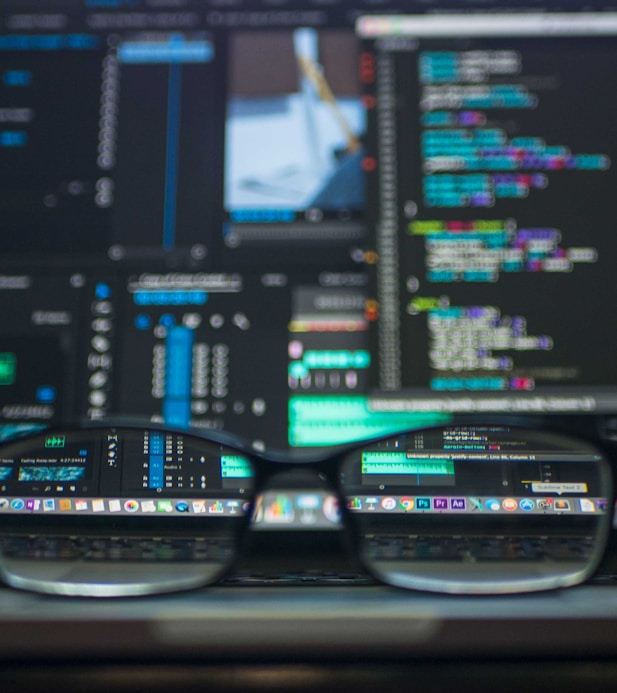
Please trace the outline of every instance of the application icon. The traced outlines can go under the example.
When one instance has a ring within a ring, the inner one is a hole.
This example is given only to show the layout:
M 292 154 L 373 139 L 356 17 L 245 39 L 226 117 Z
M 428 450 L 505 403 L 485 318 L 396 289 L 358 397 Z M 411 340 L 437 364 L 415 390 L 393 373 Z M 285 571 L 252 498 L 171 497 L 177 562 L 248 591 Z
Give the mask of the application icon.
M 399 500 L 399 504 L 401 508 L 407 512 L 413 510 L 415 506 L 414 500 L 413 499 L 408 497 L 404 497 Z
M 362 502 L 360 498 L 356 497 L 354 497 L 348 501 L 348 509 L 353 510 L 361 510 L 363 506 L 362 507 Z
M 555 499 L 554 504 L 554 510 L 560 512 L 567 512 L 571 510 L 570 501 L 565 499 Z
M 397 505 L 397 503 L 395 499 L 391 497 L 386 497 L 381 500 L 381 507 L 385 510 L 386 510 L 390 511 L 395 509 Z
M 367 510 L 371 511 L 375 509 L 379 502 L 378 498 L 374 497 L 368 497 L 365 499 L 365 503 L 367 507 Z
M 526 498 L 524 498 L 519 501 L 519 506 L 522 511 L 529 512 L 535 509 L 535 504 L 533 500 Z
M 491 498 L 492 499 L 487 499 L 485 502 L 485 506 L 488 510 L 493 511 L 497 511 L 501 510 L 501 504 L 497 499 Z
M 441 497 L 434 497 L 433 500 L 433 509 L 442 511 L 448 509 L 448 499 Z
M 317 523 L 318 513 L 322 505 L 321 497 L 319 494 L 299 494 L 296 498 L 296 507 L 301 511 L 299 519 L 302 524 L 307 525 L 311 525 Z
M 324 500 L 322 510 L 327 520 L 334 524 L 340 523 L 341 517 L 338 499 L 332 495 L 328 495 Z
M 296 505 L 299 509 L 306 510 L 316 510 L 320 508 L 321 502 L 321 497 L 317 494 L 299 494 L 296 499 Z
M 10 503 L 8 499 L 6 498 L 0 498 L 0 511 L 6 510 L 10 507 Z
M 468 500 L 472 511 L 482 511 L 483 507 L 481 499 L 473 497 L 469 497 Z
M 264 511 L 263 518 L 266 523 L 272 523 L 283 524 L 293 522 L 295 515 L 292 500 L 287 494 L 278 493 L 273 497 L 267 496 L 264 502 Z M 209 512 L 217 512 L 214 510 L 209 510 Z
M 159 500 L 157 504 L 157 508 L 158 512 L 170 513 L 173 512 L 173 505 L 172 501 L 168 500 Z
M 12 500 L 10 505 L 13 510 L 19 511 L 25 508 L 25 501 L 22 499 L 17 498 Z
M 91 501 L 92 507 L 92 511 L 96 513 L 99 512 L 104 512 L 105 508 L 105 504 L 103 499 L 94 499 Z
M 120 512 L 121 510 L 121 501 L 118 499 L 110 499 L 108 503 L 110 512 Z
M 28 499 L 26 502 L 26 510 L 31 512 L 35 510 L 35 499 Z
M 205 514 L 206 512 L 206 504 L 205 500 L 196 500 L 192 502 L 192 507 L 193 513 L 198 514 Z
M 74 501 L 75 505 L 75 510 L 78 511 L 87 511 L 88 509 L 88 501 L 84 499 L 77 499 Z
M 50 436 L 45 439 L 45 448 L 64 448 L 66 441 L 66 437 L 61 435 L 53 435 L 55 436 Z
M 139 504 L 137 500 L 132 499 L 128 499 L 130 500 L 125 501 L 124 506 L 125 511 L 130 513 L 134 513 L 138 512 L 139 508 Z
M 45 512 L 50 511 L 55 511 L 55 499 L 44 499 L 43 502 L 43 509 Z
M 231 500 L 226 502 L 226 504 L 225 504 L 228 509 L 230 514 L 235 514 L 237 513 L 239 509 L 241 504 L 240 501 L 235 500 Z
M 466 498 L 450 498 L 450 508 L 453 510 L 464 511 L 466 508 Z
M 212 503 L 208 508 L 208 513 L 213 514 L 221 514 L 224 512 L 224 508 L 222 502 L 217 500 Z
M 178 502 L 177 502 L 175 506 L 177 511 L 183 513 L 187 513 L 189 510 L 189 506 L 187 502 L 182 501 Z
M 141 501 L 141 509 L 143 513 L 152 513 L 156 512 L 156 504 L 154 500 L 149 499 Z
M 518 503 L 515 499 L 511 498 L 505 498 L 502 502 L 502 506 L 505 511 L 512 512 L 518 509 Z
M 427 497 L 416 497 L 416 508 L 419 510 L 431 510 L 431 498 Z
M 586 513 L 591 513 L 596 512 L 596 508 L 593 500 L 584 498 L 579 499 L 581 512 Z
M 552 510 L 553 504 L 553 502 L 551 498 L 543 498 L 545 499 L 540 499 L 536 500 L 537 507 L 541 510 Z
M 72 509 L 72 503 L 71 499 L 66 498 L 63 498 L 59 499 L 59 509 L 64 512 L 73 510 Z
M 260 523 L 265 521 L 264 516 L 264 499 L 263 495 L 259 495 L 255 500 L 255 502 L 252 507 L 252 510 L 249 503 L 246 504 L 245 514 L 252 511 L 252 518 L 254 523 Z
M 311 509 L 305 509 L 300 511 L 299 516 L 299 522 L 305 526 L 312 525 L 316 524 L 318 516 L 315 510 Z

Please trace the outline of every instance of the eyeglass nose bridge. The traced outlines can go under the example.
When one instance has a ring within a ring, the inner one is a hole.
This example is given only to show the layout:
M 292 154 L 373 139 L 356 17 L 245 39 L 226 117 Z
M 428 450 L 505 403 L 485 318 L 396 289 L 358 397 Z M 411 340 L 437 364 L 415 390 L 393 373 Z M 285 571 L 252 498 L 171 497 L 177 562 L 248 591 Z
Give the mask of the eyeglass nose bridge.
M 252 519 L 252 525 L 257 526 L 262 525 L 283 527 L 285 525 L 309 528 L 338 528 L 341 524 L 340 498 L 334 480 L 316 464 L 295 464 L 291 466 L 283 465 L 269 468 L 267 473 L 258 482 L 255 492 L 255 502 Z

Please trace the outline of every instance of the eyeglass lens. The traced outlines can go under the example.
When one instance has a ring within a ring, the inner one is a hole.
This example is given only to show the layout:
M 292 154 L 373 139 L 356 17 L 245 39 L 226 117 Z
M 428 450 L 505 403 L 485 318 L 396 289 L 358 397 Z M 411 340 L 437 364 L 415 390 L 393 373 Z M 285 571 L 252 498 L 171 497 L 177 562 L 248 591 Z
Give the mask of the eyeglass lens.
M 602 451 L 590 443 L 565 436 L 502 426 L 448 426 L 413 432 L 363 444 L 331 461 L 338 466 L 342 509 L 357 552 L 366 570 L 381 581 L 400 587 L 452 593 L 488 594 L 539 590 L 576 584 L 588 578 L 600 560 L 612 524 L 609 503 L 612 486 L 609 463 Z M 0 579 L 14 587 L 55 594 L 91 596 L 124 596 L 161 593 L 204 586 L 216 582 L 237 560 L 241 535 L 249 523 L 259 462 L 250 454 L 193 435 L 162 430 L 117 427 L 112 429 L 68 429 L 7 443 L 0 448 Z
M 586 442 L 541 432 L 496 426 L 460 426 L 435 429 L 394 437 L 348 455 L 342 466 L 347 502 L 358 540 L 356 545 L 367 568 L 385 582 L 403 587 L 453 593 L 502 593 L 539 590 L 576 584 L 586 579 L 599 563 L 610 524 L 608 501 L 610 486 L 608 465 L 601 452 Z

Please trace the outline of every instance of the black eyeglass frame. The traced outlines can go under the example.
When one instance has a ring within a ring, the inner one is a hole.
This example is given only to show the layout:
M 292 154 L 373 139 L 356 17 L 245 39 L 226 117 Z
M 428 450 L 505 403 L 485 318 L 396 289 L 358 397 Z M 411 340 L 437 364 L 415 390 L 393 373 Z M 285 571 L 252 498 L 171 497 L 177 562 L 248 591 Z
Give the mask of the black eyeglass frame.
M 349 556 L 364 572 L 378 583 L 408 589 L 443 593 L 482 594 L 499 594 L 515 592 L 528 592 L 569 586 L 583 582 L 593 575 L 603 560 L 609 545 L 615 499 L 615 474 L 607 468 L 606 488 L 612 490 L 608 499 L 608 517 L 602 529 L 598 540 L 603 546 L 585 572 L 584 579 L 569 579 L 565 581 L 541 581 L 537 584 L 529 582 L 521 589 L 511 585 L 495 585 L 494 591 L 484 583 L 481 589 L 461 589 L 450 583 L 437 587 L 428 583 L 413 587 L 386 578 L 363 558 L 359 517 L 348 506 L 341 476 L 341 467 L 347 456 L 366 447 L 398 437 L 462 426 L 502 426 L 517 430 L 558 435 L 570 440 L 593 446 L 614 468 L 617 463 L 617 446 L 601 440 L 589 430 L 593 425 L 593 418 L 576 419 L 584 425 L 573 433 L 571 423 L 547 426 L 546 420 L 541 418 L 502 416 L 480 417 L 473 415 L 454 416 L 450 422 L 392 433 L 337 446 L 315 452 L 292 454 L 281 451 L 260 451 L 242 440 L 225 433 L 159 425 L 150 422 L 104 421 L 83 423 L 75 427 L 52 428 L 37 432 L 52 436 L 55 431 L 103 431 L 116 429 L 139 432 L 150 431 L 185 436 L 221 447 L 244 456 L 251 462 L 253 470 L 249 509 L 237 520 L 233 533 L 236 550 L 233 559 L 213 577 L 193 585 L 156 589 L 154 593 L 213 586 L 233 574 L 243 553 L 253 522 L 256 499 L 270 487 L 273 479 L 289 472 L 305 472 L 320 480 L 320 484 L 337 498 L 340 512 L 342 537 Z M 129 534 L 147 530 L 154 532 L 163 527 L 175 534 L 195 534 L 199 520 L 179 520 L 170 523 L 170 518 L 155 518 L 156 530 L 150 518 L 127 518 L 114 526 L 113 531 Z M 109 518 L 88 518 L 88 530 L 110 530 Z M 2 443 L 10 444 L 28 440 L 30 436 L 18 436 Z M 73 520 L 59 517 L 58 526 L 65 525 L 68 530 Z M 29 589 L 27 585 L 16 584 L 5 576 L 5 582 L 14 587 Z M 129 590 L 126 596 L 137 596 Z

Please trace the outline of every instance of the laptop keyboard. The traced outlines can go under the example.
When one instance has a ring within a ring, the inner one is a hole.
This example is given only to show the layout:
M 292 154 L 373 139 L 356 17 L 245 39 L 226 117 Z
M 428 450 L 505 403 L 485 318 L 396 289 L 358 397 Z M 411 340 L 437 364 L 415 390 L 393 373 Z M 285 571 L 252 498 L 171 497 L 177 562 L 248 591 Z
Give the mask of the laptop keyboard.
M 592 553 L 592 539 L 588 537 L 525 537 L 493 537 L 474 536 L 468 537 L 430 536 L 412 536 L 372 535 L 364 538 L 368 541 L 365 551 L 373 560 L 444 560 L 457 561 L 472 560 L 476 561 L 507 560 L 578 560 Z
M 133 537 L 54 536 L 16 535 L 0 538 L 0 547 L 7 558 L 46 560 L 115 561 L 155 561 L 159 562 L 228 560 L 229 552 L 233 550 L 233 542 L 179 537 L 151 538 Z M 590 549 L 591 541 L 577 537 L 517 537 L 513 538 L 397 536 L 370 535 L 368 547 L 371 559 L 394 560 L 448 560 L 452 562 L 466 560 L 486 561 L 497 560 L 578 560 L 584 552 Z M 293 586 L 312 585 L 349 586 L 374 584 L 373 579 L 360 571 L 327 569 L 318 567 L 301 570 L 275 569 L 255 570 L 248 566 L 223 579 L 220 584 L 232 586 Z M 595 581 L 614 583 L 614 575 L 603 574 L 596 577 Z
M 128 561 L 191 561 L 226 560 L 233 548 L 233 542 L 228 539 L 218 540 L 174 537 L 170 538 L 67 536 L 46 536 L 31 535 L 27 536 L 14 536 L 0 538 L 0 546 L 4 555 L 8 558 L 51 560 Z

